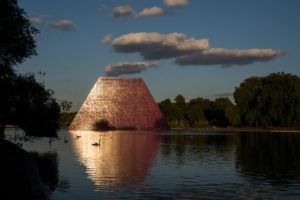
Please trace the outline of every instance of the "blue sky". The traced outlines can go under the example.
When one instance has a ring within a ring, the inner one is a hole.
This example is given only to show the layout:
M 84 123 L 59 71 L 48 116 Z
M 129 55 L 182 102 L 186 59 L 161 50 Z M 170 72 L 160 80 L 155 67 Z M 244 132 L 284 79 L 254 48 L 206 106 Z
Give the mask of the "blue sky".
M 270 49 L 283 53 L 265 62 L 259 60 L 243 65 L 232 65 L 223 68 L 220 64 L 212 65 L 201 64 L 193 65 L 180 65 L 175 63 L 176 57 L 154 60 L 159 64 L 140 73 L 122 75 L 122 77 L 140 77 L 144 79 L 156 101 L 160 101 L 166 98 L 173 98 L 180 93 L 188 99 L 195 97 L 213 97 L 223 93 L 232 93 L 242 80 L 251 76 L 263 76 L 273 72 L 281 71 L 300 75 L 300 0 L 187 0 L 188 4 L 184 6 L 174 7 L 167 6 L 162 0 L 61 0 L 19 0 L 19 5 L 26 10 L 29 19 L 42 19 L 35 22 L 35 26 L 41 31 L 41 35 L 36 36 L 38 56 L 32 57 L 18 67 L 22 73 L 44 71 L 47 75 L 38 79 L 44 81 L 47 87 L 54 90 L 57 99 L 66 99 L 73 102 L 73 110 L 77 110 L 80 106 L 98 77 L 104 74 L 104 66 L 124 61 L 133 62 L 148 62 L 141 57 L 141 52 L 131 53 L 117 52 L 112 43 L 103 44 L 100 39 L 107 34 L 112 34 L 112 40 L 128 34 L 141 32 L 150 33 L 155 32 L 164 35 L 175 33 L 183 33 L 187 38 L 202 39 L 209 39 L 209 48 L 238 49 Z M 156 16 L 137 17 L 138 13 L 145 8 L 155 7 L 162 8 L 164 14 Z M 113 9 L 119 6 L 129 6 L 134 11 L 136 16 L 113 16 Z

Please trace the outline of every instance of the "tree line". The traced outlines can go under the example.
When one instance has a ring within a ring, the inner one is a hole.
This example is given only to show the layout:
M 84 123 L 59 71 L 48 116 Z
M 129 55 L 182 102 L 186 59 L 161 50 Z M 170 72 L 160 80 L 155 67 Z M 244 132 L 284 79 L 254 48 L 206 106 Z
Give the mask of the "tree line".
M 184 97 L 181 95 L 177 95 L 173 102 L 169 99 L 164 100 L 158 104 L 161 110 L 165 116 L 171 128 L 198 128 L 210 126 L 219 126 L 238 125 L 240 122 L 240 118 L 238 110 L 236 106 L 227 98 L 218 98 L 213 101 L 213 100 L 202 98 L 201 97 L 192 99 L 190 101 L 186 102 Z
M 277 73 L 272 73 L 265 77 L 251 77 L 245 80 L 236 88 L 233 95 L 235 104 L 227 98 L 218 98 L 214 100 L 199 97 L 190 100 L 186 102 L 185 98 L 181 95 L 176 96 L 174 100 L 166 99 L 158 103 L 161 110 L 164 114 L 171 128 L 198 128 L 210 126 L 240 126 L 263 127 L 292 127 L 300 126 L 300 77 L 287 73 L 279 72 Z
M 30 135 L 47 136 L 56 136 L 56 131 L 59 127 L 58 120 L 60 116 L 60 108 L 65 109 L 69 109 L 71 105 L 70 102 L 62 101 L 60 107 L 59 102 L 53 97 L 54 92 L 51 90 L 46 88 L 43 83 L 38 82 L 34 74 L 20 74 L 17 70 L 17 66 L 29 58 L 36 54 L 36 43 L 34 38 L 39 32 L 29 21 L 24 10 L 18 6 L 16 0 L 1 0 L 0 3 L 0 89 L 1 93 L 0 98 L 0 141 L 4 136 L 5 128 L 7 124 L 16 125 Z

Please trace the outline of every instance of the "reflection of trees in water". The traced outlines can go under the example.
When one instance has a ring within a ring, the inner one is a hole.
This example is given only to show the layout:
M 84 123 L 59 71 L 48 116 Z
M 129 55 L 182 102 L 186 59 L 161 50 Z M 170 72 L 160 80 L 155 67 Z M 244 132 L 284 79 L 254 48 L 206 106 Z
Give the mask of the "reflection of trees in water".
M 237 142 L 236 155 L 236 166 L 241 174 L 253 176 L 260 178 L 263 177 L 275 181 L 280 181 L 281 183 L 284 181 L 299 179 L 300 173 L 300 139 L 299 135 L 293 134 L 275 134 L 253 133 L 245 133 L 240 135 L 239 141 Z
M 48 186 L 51 191 L 55 191 L 57 189 L 62 192 L 63 192 L 67 191 L 70 187 L 70 182 L 66 179 L 62 177 L 59 177 L 58 168 L 58 162 L 57 153 L 55 152 L 37 153 L 39 152 L 32 152 L 30 153 L 36 161 L 38 165 L 39 169 L 39 173 L 43 182 Z
M 167 156 L 174 153 L 179 157 L 183 157 L 190 153 L 202 153 L 199 155 L 205 156 L 205 154 L 201 154 L 208 151 L 212 151 L 218 155 L 223 155 L 229 151 L 233 148 L 234 138 L 230 135 L 222 134 L 212 135 L 188 135 L 163 135 L 162 140 L 161 151 L 163 155 Z

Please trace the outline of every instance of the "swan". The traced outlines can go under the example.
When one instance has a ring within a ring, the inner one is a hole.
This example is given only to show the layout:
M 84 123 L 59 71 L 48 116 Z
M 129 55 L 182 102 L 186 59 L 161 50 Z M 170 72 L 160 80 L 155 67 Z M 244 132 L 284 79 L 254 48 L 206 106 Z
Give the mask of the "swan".
M 98 143 L 94 143 L 91 145 L 96 146 L 100 146 L 100 141 L 102 140 L 99 139 Z
M 82 136 L 76 135 L 76 137 L 74 138 L 78 139 Z

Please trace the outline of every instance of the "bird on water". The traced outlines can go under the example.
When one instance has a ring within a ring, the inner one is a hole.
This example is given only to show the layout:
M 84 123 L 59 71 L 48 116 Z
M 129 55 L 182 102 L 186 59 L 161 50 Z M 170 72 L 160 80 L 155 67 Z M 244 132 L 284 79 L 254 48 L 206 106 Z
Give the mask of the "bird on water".
M 91 145 L 96 146 L 100 146 L 100 144 L 101 138 L 100 140 L 99 138 L 98 143 L 94 143 Z

